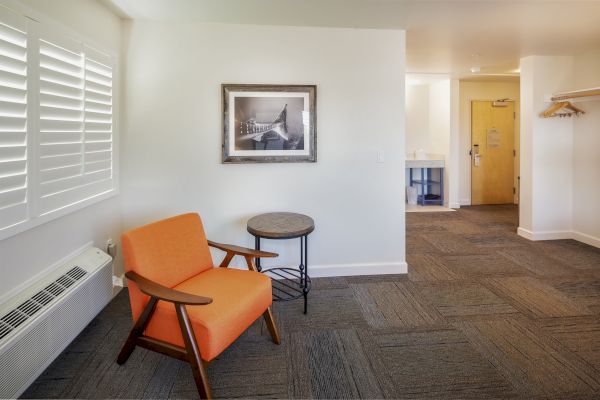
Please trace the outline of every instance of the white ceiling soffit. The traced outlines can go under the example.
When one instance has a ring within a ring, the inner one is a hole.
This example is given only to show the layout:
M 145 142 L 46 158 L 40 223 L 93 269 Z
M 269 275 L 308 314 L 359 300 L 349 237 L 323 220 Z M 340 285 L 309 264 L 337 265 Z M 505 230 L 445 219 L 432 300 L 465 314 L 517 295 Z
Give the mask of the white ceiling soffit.
M 171 21 L 183 22 L 190 21 L 297 26 L 348 27 L 365 28 L 399 28 L 404 26 L 404 17 L 405 1 L 387 0 L 102 0 L 108 4 L 112 4 L 130 18 L 140 20 Z
M 422 73 L 449 73 L 464 76 L 475 63 L 481 67 L 481 74 L 516 74 L 520 57 L 531 55 L 575 55 L 600 46 L 600 1 L 496 0 L 463 1 L 403 0 L 102 0 L 121 15 L 134 19 L 164 21 L 196 21 L 251 24 L 396 29 L 407 29 L 407 71 Z

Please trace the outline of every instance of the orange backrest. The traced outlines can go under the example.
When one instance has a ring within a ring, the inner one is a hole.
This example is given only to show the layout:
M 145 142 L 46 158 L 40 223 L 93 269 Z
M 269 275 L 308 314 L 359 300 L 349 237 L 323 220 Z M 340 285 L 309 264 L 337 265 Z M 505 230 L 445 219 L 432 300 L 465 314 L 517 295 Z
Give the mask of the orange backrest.
M 124 259 L 125 271 L 133 271 L 157 283 L 171 288 L 200 273 L 214 267 L 201 220 L 198 214 L 189 213 L 177 216 L 153 223 L 128 231 L 122 235 L 122 251 Z M 128 287 L 133 319 L 137 320 L 149 298 L 141 292 L 134 282 L 128 281 Z
M 126 271 L 133 271 L 157 283 L 171 288 L 192 277 L 208 269 L 213 268 L 213 263 L 201 220 L 198 214 L 191 213 L 177 216 L 146 225 L 129 231 L 122 235 L 122 249 Z

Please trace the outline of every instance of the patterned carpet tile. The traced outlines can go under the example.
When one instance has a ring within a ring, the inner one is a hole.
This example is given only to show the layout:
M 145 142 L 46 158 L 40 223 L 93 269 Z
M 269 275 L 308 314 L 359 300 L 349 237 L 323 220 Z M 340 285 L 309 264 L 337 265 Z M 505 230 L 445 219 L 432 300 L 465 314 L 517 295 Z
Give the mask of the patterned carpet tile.
M 422 233 L 441 232 L 447 232 L 446 224 L 441 223 L 436 221 L 437 222 L 428 223 L 422 222 L 424 223 L 417 223 L 411 224 L 406 227 L 406 231 L 409 233 L 413 233 L 418 234 Z
M 527 269 L 532 274 L 538 277 L 549 277 L 573 274 L 573 269 L 562 262 L 552 258 L 546 255 L 541 252 L 535 251 L 529 248 L 511 248 L 499 251 L 498 254 L 502 255 L 512 262 Z
M 311 290 L 309 294 L 308 309 L 308 313 L 303 315 L 303 303 L 302 299 L 286 302 L 275 302 L 273 308 L 276 317 L 279 322 L 279 329 L 282 334 L 302 330 L 326 330 L 348 328 L 354 328 L 366 325 L 360 305 L 356 302 L 352 288 L 342 289 Z
M 402 282 L 408 280 L 407 274 L 387 274 L 385 275 L 366 275 L 350 276 L 346 277 L 348 284 L 376 283 Z
M 442 318 L 433 308 L 419 302 L 416 296 L 411 290 L 409 285 L 401 282 L 395 283 L 357 284 L 350 285 L 354 293 L 357 302 L 360 304 L 364 319 L 368 322 L 369 326 L 376 328 L 399 327 L 414 327 L 430 325 L 434 325 L 441 322 Z
M 502 256 L 494 252 L 490 254 L 477 254 L 455 255 L 448 255 L 443 257 L 444 263 L 454 274 L 463 279 L 482 278 L 496 276 L 506 276 L 527 275 L 527 270 Z
M 476 351 L 463 334 L 453 329 L 439 329 L 395 333 L 377 331 L 373 332 L 372 337 L 379 350 L 369 356 L 381 359 L 381 365 L 386 369 L 378 371 L 378 375 L 387 374 L 394 388 L 396 398 L 441 399 L 456 398 L 465 399 L 510 398 L 515 397 L 515 392 L 511 384 L 498 373 L 489 362 Z
M 467 336 L 471 344 L 495 366 L 519 391 L 522 397 L 539 396 L 554 398 L 575 398 L 592 395 L 600 390 L 597 372 L 586 363 L 559 343 L 553 340 L 524 319 L 507 318 L 490 321 L 462 322 L 455 325 Z
M 555 318 L 538 321 L 537 325 L 572 351 L 594 366 L 600 377 L 600 318 L 595 316 L 589 317 Z
M 342 289 L 348 287 L 348 283 L 346 277 L 333 277 L 329 278 L 311 278 L 312 285 L 312 289 L 318 290 L 333 289 Z
M 473 245 L 478 248 L 508 248 L 513 247 L 524 246 L 525 244 L 516 238 L 512 235 L 498 234 L 487 234 L 485 235 L 478 234 L 474 235 L 463 235 L 463 238 Z
M 458 279 L 458 276 L 450 269 L 445 265 L 441 256 L 433 254 L 417 254 L 413 255 L 407 255 L 408 271 L 409 280 L 414 281 L 445 281 Z
M 545 281 L 558 290 L 579 303 L 588 306 L 600 306 L 600 278 L 593 277 L 589 278 L 575 277 L 570 277 L 549 279 Z
M 438 253 L 439 251 L 434 245 L 427 241 L 419 234 L 415 233 L 416 234 L 408 234 L 406 237 L 406 248 L 410 249 L 410 253 L 415 254 L 419 254 Z
M 555 241 L 545 241 L 539 244 L 539 248 L 551 257 L 559 261 L 578 269 L 600 271 L 600 249 L 572 240 L 557 240 Z
M 446 223 L 443 227 L 447 231 L 454 234 L 466 235 L 483 234 L 487 233 L 485 229 L 479 225 L 470 221 L 462 220 L 455 220 L 450 223 Z
M 446 254 L 466 254 L 486 252 L 486 249 L 482 249 L 475 246 L 464 237 L 462 236 L 449 233 L 426 233 L 419 236 L 432 245 L 439 252 Z
M 274 344 L 266 332 L 265 335 L 246 336 L 239 339 L 210 364 L 207 372 L 211 378 L 211 383 L 215 396 L 220 398 L 247 397 L 267 397 L 280 398 L 288 396 L 287 363 L 287 350 L 285 346 Z
M 312 332 L 298 332 L 291 334 L 288 355 L 290 361 L 288 374 L 290 385 L 289 397 L 302 399 L 307 398 L 332 399 L 365 398 L 382 398 L 383 396 L 376 377 L 363 350 L 358 336 L 354 330 L 343 330 Z
M 431 304 L 439 313 L 445 317 L 460 317 L 478 315 L 489 315 L 517 313 L 517 310 L 485 287 L 478 283 L 445 283 L 425 284 L 421 283 L 416 285 L 415 290 Z
M 574 241 L 530 242 L 517 236 L 518 210 L 514 205 L 465 207 L 453 213 L 410 213 L 406 215 L 408 275 L 396 275 L 314 278 L 308 301 L 308 314 L 303 314 L 303 300 L 274 303 L 273 310 L 283 342 L 278 346 L 272 343 L 263 319 L 257 321 L 206 369 L 216 398 L 281 398 L 536 399 L 597 399 L 600 387 L 600 250 Z M 123 367 L 114 361 L 132 325 L 128 294 L 123 290 L 22 395 L 29 398 L 199 398 L 189 364 L 138 348 Z
M 507 277 L 505 278 L 490 278 L 485 280 L 485 284 L 498 294 L 508 299 L 512 304 L 516 308 L 523 313 L 534 318 L 563 317 L 586 315 L 592 314 L 585 306 L 569 298 L 563 293 L 549 285 L 533 277 Z

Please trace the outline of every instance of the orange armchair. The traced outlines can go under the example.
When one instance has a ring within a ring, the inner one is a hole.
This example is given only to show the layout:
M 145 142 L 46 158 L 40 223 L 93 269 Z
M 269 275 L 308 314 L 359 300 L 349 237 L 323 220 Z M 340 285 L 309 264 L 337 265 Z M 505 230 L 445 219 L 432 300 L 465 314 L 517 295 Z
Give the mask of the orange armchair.
M 270 308 L 272 301 L 271 281 L 268 277 L 256 271 L 254 261 L 255 257 L 276 257 L 278 254 L 211 242 L 206 239 L 201 220 L 198 214 L 184 214 L 137 228 L 124 233 L 122 237 L 123 254 L 134 325 L 117 359 L 118 364 L 125 363 L 137 345 L 189 362 L 201 398 L 211 398 L 211 391 L 204 365 L 214 359 L 234 341 L 257 319 L 263 315 L 274 343 L 280 344 L 279 334 Z M 249 271 L 226 268 L 236 254 L 245 257 Z M 218 268 L 214 268 L 209 246 L 225 251 L 226 255 Z

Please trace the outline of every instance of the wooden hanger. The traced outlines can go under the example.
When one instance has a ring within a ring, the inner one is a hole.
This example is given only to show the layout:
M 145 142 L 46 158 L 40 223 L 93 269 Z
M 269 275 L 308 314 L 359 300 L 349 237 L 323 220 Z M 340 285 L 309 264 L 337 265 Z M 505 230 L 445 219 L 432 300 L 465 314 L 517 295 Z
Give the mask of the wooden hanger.
M 573 115 L 579 116 L 580 115 L 585 114 L 585 111 L 575 106 L 569 101 L 562 101 L 553 103 L 550 107 L 539 115 L 544 118 L 555 117 L 570 117 Z M 565 112 L 557 112 L 561 110 L 569 110 Z

